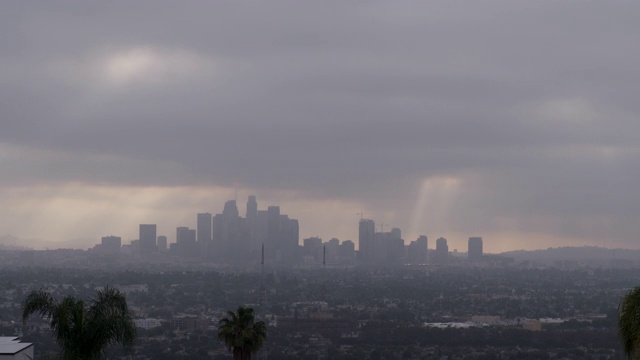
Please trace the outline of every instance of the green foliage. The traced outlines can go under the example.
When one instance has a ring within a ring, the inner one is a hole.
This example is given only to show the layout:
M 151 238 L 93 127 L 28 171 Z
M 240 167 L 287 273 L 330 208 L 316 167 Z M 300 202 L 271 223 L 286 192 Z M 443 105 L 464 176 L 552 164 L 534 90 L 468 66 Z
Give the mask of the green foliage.
M 235 360 L 250 360 L 252 354 L 255 354 L 262 346 L 266 338 L 266 324 L 262 321 L 255 322 L 254 311 L 252 308 L 246 308 L 239 306 L 236 312 L 228 311 L 227 316 L 219 321 L 218 336 L 220 341 L 224 342 L 227 347 L 233 354 Z
M 24 323 L 32 314 L 38 314 L 49 319 L 51 328 L 62 349 L 62 357 L 67 360 L 89 360 L 102 358 L 107 347 L 121 342 L 127 349 L 132 346 L 136 336 L 136 329 L 124 295 L 118 290 L 108 287 L 103 290 L 98 291 L 95 297 L 90 300 L 88 305 L 82 300 L 69 296 L 58 302 L 45 290 L 32 291 L 25 299 L 22 305 L 23 313 L 22 317 Z
M 640 287 L 636 287 L 625 295 L 619 305 L 618 310 L 618 329 L 621 340 L 623 344 L 624 351 L 627 356 L 632 359 L 640 359 Z

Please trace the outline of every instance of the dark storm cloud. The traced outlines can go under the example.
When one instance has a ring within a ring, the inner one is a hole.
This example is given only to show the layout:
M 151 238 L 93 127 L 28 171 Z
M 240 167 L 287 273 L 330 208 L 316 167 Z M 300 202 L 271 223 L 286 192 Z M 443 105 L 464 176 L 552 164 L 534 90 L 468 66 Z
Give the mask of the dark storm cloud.
M 510 216 L 519 232 L 541 226 L 531 218 L 553 218 L 550 231 L 579 237 L 594 230 L 575 219 L 592 219 L 627 240 L 639 229 L 632 217 L 640 214 L 639 199 L 633 183 L 638 171 L 638 91 L 640 47 L 634 46 L 640 29 L 635 17 L 640 6 L 632 2 L 598 3 L 487 1 L 466 3 L 299 1 L 239 2 L 63 2 L 4 3 L 0 24 L 0 50 L 0 141 L 6 144 L 58 154 L 41 167 L 42 155 L 7 161 L 13 173 L 4 182 L 82 181 L 132 185 L 171 185 L 210 184 L 299 191 L 310 198 L 328 197 L 353 199 L 377 206 L 411 210 L 422 181 L 431 176 L 463 179 L 451 228 L 490 227 L 495 218 Z M 137 57 L 144 64 L 132 70 L 119 63 L 122 79 L 103 73 L 110 56 Z M 149 176 L 133 170 L 147 167 Z M 136 70 L 153 69 L 137 77 Z

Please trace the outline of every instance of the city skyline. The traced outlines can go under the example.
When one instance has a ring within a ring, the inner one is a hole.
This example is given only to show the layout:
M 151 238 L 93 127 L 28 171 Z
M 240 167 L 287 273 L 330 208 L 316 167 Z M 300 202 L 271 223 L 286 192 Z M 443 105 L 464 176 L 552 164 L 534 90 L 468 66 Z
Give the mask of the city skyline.
M 141 238 L 138 228 L 151 227 L 158 237 L 163 237 L 167 239 L 167 245 L 177 243 L 180 235 L 174 235 L 178 231 L 193 231 L 193 236 L 196 236 L 196 230 L 199 226 L 198 219 L 200 215 L 211 215 L 213 224 L 213 215 L 221 215 L 212 210 L 202 213 L 193 213 L 188 216 L 177 217 L 182 220 L 173 219 L 169 222 L 177 225 L 172 227 L 164 223 L 150 221 L 146 224 L 138 224 L 124 232 L 125 235 L 108 232 L 95 237 L 86 236 L 61 242 L 74 244 L 73 247 L 90 249 L 103 237 L 116 236 L 122 239 L 122 245 L 128 245 L 132 242 Z M 319 232 L 304 231 L 304 225 L 300 227 L 299 245 L 303 245 L 303 239 L 317 237 L 325 241 L 332 239 L 338 239 L 342 242 L 350 240 L 355 244 L 357 250 L 360 250 L 357 220 L 364 220 L 376 223 L 375 219 L 364 219 L 365 213 L 360 212 L 347 221 L 352 223 L 346 226 L 351 228 L 349 232 L 354 235 L 350 237 L 342 237 L 332 232 L 330 228 L 324 231 L 320 232 L 323 236 L 318 235 Z M 455 233 L 451 239 L 451 233 L 443 234 L 436 234 L 432 233 L 412 235 L 408 238 L 402 237 L 406 246 L 410 245 L 415 239 L 426 236 L 432 239 L 444 239 L 450 244 L 447 248 L 449 252 L 458 252 L 465 253 L 468 246 L 468 240 L 477 238 L 477 231 L 463 234 Z M 503 249 L 490 243 L 487 247 L 489 253 L 498 253 L 513 250 L 535 250 L 540 248 L 533 247 L 511 248 Z M 397 226 L 387 224 L 383 221 L 379 221 L 373 229 L 375 234 L 381 233 L 383 228 L 399 230 Z M 28 241 L 24 243 L 11 243 L 8 245 L 29 246 L 29 239 L 21 238 L 8 233 L 4 238 L 15 238 Z M 45 239 L 33 239 L 37 240 L 44 240 L 48 244 L 45 248 L 52 246 L 59 242 Z M 236 207 L 238 212 L 247 212 L 247 208 Z M 222 202 L 225 206 L 237 200 L 227 200 Z M 236 189 L 233 195 L 237 198 L 238 194 Z M 255 201 L 255 195 L 248 196 Z M 564 244 L 555 244 L 560 248 Z M 438 249 L 434 246 L 431 250 Z M 575 246 L 583 246 L 579 244 Z
M 140 224 L 162 224 L 157 233 L 172 236 L 178 226 L 196 227 L 194 213 L 211 212 L 227 200 L 256 193 L 264 203 L 274 203 L 300 221 L 300 236 L 357 240 L 359 214 L 402 229 L 406 241 L 422 235 L 447 238 L 449 249 L 465 249 L 470 236 L 483 236 L 485 252 L 586 245 L 638 249 L 640 196 L 635 187 L 640 159 L 638 152 L 637 60 L 638 2 L 597 3 L 487 1 L 463 3 L 372 2 L 350 3 L 333 0 L 311 3 L 276 0 L 263 3 L 140 2 L 135 6 L 119 2 L 97 3 L 70 1 L 58 6 L 41 0 L 4 3 L 0 19 L 0 83 L 0 235 L 60 242 L 84 238 L 87 247 L 109 233 L 134 240 Z
M 308 242 L 315 249 L 310 253 L 318 261 L 318 255 L 313 251 L 320 251 L 322 246 L 331 245 L 334 257 L 338 245 L 349 243 L 353 251 L 358 250 L 361 264 L 393 264 L 406 257 L 407 262 L 422 263 L 427 262 L 428 238 L 424 233 L 415 240 L 405 239 L 400 228 L 392 227 L 388 233 L 383 230 L 388 224 L 376 225 L 374 219 L 365 219 L 362 212 L 358 225 L 358 237 L 356 241 L 333 237 L 327 240 L 317 236 L 302 239 L 299 235 L 299 224 L 297 219 L 290 219 L 288 215 L 280 213 L 280 206 L 269 205 L 266 210 L 259 210 L 256 195 L 249 195 L 246 205 L 245 217 L 241 216 L 236 200 L 227 200 L 221 213 L 196 213 L 196 229 L 185 226 L 178 226 L 172 243 L 169 237 L 157 232 L 158 224 L 139 224 L 139 237 L 122 244 L 122 238 L 114 235 L 102 236 L 101 245 L 109 253 L 118 252 L 121 245 L 136 247 L 139 256 L 145 257 L 157 252 L 171 251 L 180 257 L 193 258 L 208 261 L 218 261 L 222 260 L 243 261 L 254 258 L 260 247 L 264 257 L 265 246 L 272 251 L 284 252 L 284 258 L 300 256 L 305 253 Z M 482 237 L 469 237 L 468 248 L 470 261 L 478 261 L 482 256 Z M 283 262 L 283 254 L 271 253 L 278 261 Z M 287 246 L 297 244 L 300 248 L 284 250 L 283 245 Z M 405 250 L 397 250 L 400 243 Z M 378 226 L 381 231 L 375 231 Z
M 376 224 L 374 220 L 364 218 L 364 214 L 360 213 L 357 242 L 347 239 L 342 241 L 335 237 L 325 241 L 317 236 L 300 239 L 300 226 L 298 220 L 282 213 L 279 206 L 269 204 L 265 210 L 260 210 L 256 195 L 248 195 L 245 216 L 241 215 L 236 199 L 226 201 L 220 213 L 196 213 L 196 230 L 185 226 L 176 227 L 175 242 L 169 243 L 168 237 L 157 233 L 158 224 L 140 224 L 138 239 L 131 240 L 129 244 L 122 244 L 122 238 L 112 235 L 102 237 L 101 242 L 90 249 L 89 253 L 104 257 L 109 261 L 124 261 L 128 258 L 148 263 L 184 261 L 194 263 L 252 267 L 257 263 L 280 267 L 326 265 L 337 266 L 396 267 L 406 265 L 448 265 L 461 264 L 457 249 L 450 253 L 445 238 L 438 238 L 434 249 L 430 250 L 427 235 L 421 235 L 415 240 L 407 240 L 402 235 L 402 230 L 396 227 L 388 228 L 388 224 Z M 467 263 L 490 265 L 511 263 L 513 258 L 493 255 L 484 257 L 482 237 L 473 236 L 468 239 Z

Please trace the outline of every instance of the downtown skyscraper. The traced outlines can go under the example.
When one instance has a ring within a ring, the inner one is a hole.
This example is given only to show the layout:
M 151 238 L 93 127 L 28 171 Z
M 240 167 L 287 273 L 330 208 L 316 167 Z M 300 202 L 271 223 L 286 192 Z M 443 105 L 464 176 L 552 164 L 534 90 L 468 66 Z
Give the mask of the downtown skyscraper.
M 156 224 L 139 224 L 139 248 L 141 256 L 148 256 L 157 251 L 156 236 L 157 228 Z
M 208 254 L 212 259 L 228 263 L 251 263 L 259 260 L 263 243 L 266 263 L 289 264 L 297 262 L 298 256 L 299 226 L 298 221 L 280 213 L 280 206 L 270 206 L 265 210 L 258 210 L 256 196 L 249 196 L 246 208 L 246 217 L 241 217 L 235 200 L 226 201 L 222 213 L 213 216 L 213 232 L 212 241 L 209 247 Z

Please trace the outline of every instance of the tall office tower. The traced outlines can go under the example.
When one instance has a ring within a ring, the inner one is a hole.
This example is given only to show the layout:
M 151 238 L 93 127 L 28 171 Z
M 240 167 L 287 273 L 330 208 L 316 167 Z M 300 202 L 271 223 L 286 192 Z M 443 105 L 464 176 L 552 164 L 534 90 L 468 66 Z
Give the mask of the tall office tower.
M 238 212 L 237 205 L 235 200 L 225 202 L 222 214 L 216 214 L 213 218 L 213 241 L 210 247 L 211 251 L 218 259 L 228 261 L 234 262 L 238 259 L 233 259 L 239 252 L 239 242 L 244 239 L 245 235 L 241 231 L 241 219 Z
M 224 248 L 223 244 L 226 244 L 228 236 L 228 232 L 227 225 L 225 218 L 223 214 L 217 214 L 213 216 L 212 223 L 212 227 L 213 239 L 210 247 L 209 248 L 209 254 L 217 259 L 223 259 L 224 257 L 222 253 L 223 248 Z
M 187 227 L 176 227 L 176 242 L 179 255 L 183 256 L 192 257 L 197 256 L 198 252 L 197 250 L 196 235 L 196 229 L 190 229 Z
M 257 211 L 257 220 L 255 223 L 255 236 L 254 243 L 248 245 L 252 248 L 256 248 L 258 244 L 264 243 L 265 249 L 264 251 L 266 262 L 280 264 L 289 264 L 294 263 L 298 260 L 299 234 L 299 224 L 297 219 L 290 219 L 287 215 L 281 214 L 279 206 L 269 206 L 267 211 Z
M 140 224 L 139 229 L 139 239 L 140 255 L 144 256 L 148 255 L 157 251 L 156 238 L 156 224 Z
M 374 263 L 374 244 L 375 224 L 373 220 L 361 219 L 359 223 L 359 235 L 358 242 L 360 258 L 363 263 L 370 264 Z
M 259 233 L 258 216 L 258 212 L 256 196 L 252 195 L 248 197 L 248 200 L 246 206 L 246 230 L 248 234 L 247 245 L 249 248 L 254 249 L 261 248 L 262 244 Z
M 287 215 L 280 215 L 280 235 L 281 240 L 280 251 L 281 252 L 283 261 L 290 264 L 296 262 L 299 257 L 298 251 L 299 245 L 299 224 L 297 219 L 289 219 Z
M 102 237 L 101 242 L 102 248 L 102 252 L 106 254 L 117 254 L 120 252 L 121 244 L 121 239 L 120 237 L 112 236 L 105 236 L 107 237 Z
M 424 235 L 420 235 L 416 241 L 417 242 L 422 246 L 423 246 L 426 248 L 428 248 L 428 237 Z
M 339 255 L 342 261 L 346 264 L 352 264 L 355 259 L 355 245 L 352 240 L 347 240 L 342 242 L 339 247 Z
M 402 238 L 401 234 L 401 230 L 398 228 L 393 228 L 391 231 L 391 237 L 394 239 L 400 239 Z
M 176 242 L 179 243 L 184 243 L 195 244 L 197 240 L 196 235 L 196 231 L 195 229 L 191 229 L 187 227 L 177 227 L 176 230 Z
M 280 234 L 280 210 L 279 206 L 268 206 L 267 213 L 267 231 L 265 249 L 265 254 L 269 256 L 269 260 L 282 261 L 282 255 L 279 251 L 281 247 Z
M 322 239 L 318 237 L 313 237 L 309 238 L 303 239 L 303 261 L 307 264 L 318 264 L 322 263 L 323 252 L 323 248 Z
M 394 228 L 388 233 L 387 248 L 387 257 L 386 262 L 393 264 L 399 264 L 403 263 L 406 256 L 405 246 L 404 241 L 401 236 L 401 230 L 398 228 Z
M 228 218 L 238 218 L 239 214 L 236 202 L 235 200 L 230 200 L 225 203 L 223 211 L 223 215 L 224 215 Z
M 162 252 L 167 251 L 168 247 L 168 241 L 167 236 L 157 236 L 157 244 L 158 250 Z
M 205 256 L 208 250 L 208 248 L 212 240 L 212 215 L 209 213 L 198 213 L 197 216 L 197 243 L 198 249 L 203 256 Z
M 258 210 L 256 225 L 256 240 L 257 244 L 261 245 L 266 243 L 267 239 L 268 225 L 268 214 L 267 210 Z
M 422 235 L 414 241 L 411 242 L 407 248 L 407 258 L 410 264 L 418 265 L 419 264 L 427 264 L 428 244 L 428 240 L 426 236 Z
M 332 264 L 339 262 L 339 255 L 340 243 L 339 239 L 335 238 L 331 238 L 326 244 L 326 260 L 327 264 L 331 263 Z
M 441 264 L 447 263 L 448 261 L 449 252 L 448 248 L 447 241 L 445 238 L 441 237 L 436 240 L 436 247 L 435 251 L 434 262 Z
M 197 233 L 196 229 L 189 229 L 187 236 L 188 243 L 192 244 L 192 245 L 196 250 L 197 238 Z
M 422 264 L 427 264 L 428 262 L 428 240 L 427 236 L 423 235 L 420 235 L 416 241 L 417 246 L 416 251 L 416 257 L 417 263 Z
M 257 218 L 257 213 L 258 213 L 256 196 L 252 195 L 248 197 L 248 199 L 246 209 L 246 219 L 252 221 Z
M 481 261 L 483 254 L 483 242 L 482 237 L 470 237 L 468 241 L 468 261 Z
M 388 256 L 389 246 L 391 239 L 391 232 L 375 232 L 373 239 L 373 247 L 372 264 L 381 265 L 388 262 Z

